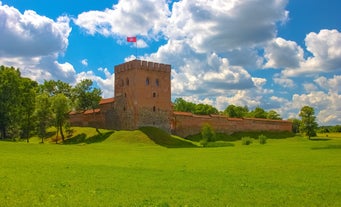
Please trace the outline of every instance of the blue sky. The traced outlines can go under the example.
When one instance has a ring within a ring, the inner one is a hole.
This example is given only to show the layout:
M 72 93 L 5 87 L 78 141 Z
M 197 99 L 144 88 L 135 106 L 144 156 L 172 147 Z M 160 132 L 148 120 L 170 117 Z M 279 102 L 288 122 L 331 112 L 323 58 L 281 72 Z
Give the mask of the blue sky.
M 339 11 L 341 4 L 339 0 L 298 0 L 294 1 L 280 0 L 179 0 L 175 1 L 165 0 L 132 0 L 112 1 L 106 0 L 68 1 L 64 0 L 54 1 L 37 0 L 33 1 L 19 0 L 0 0 L 0 64 L 20 68 L 23 76 L 29 77 L 40 82 L 51 79 L 58 79 L 74 84 L 85 78 L 90 78 L 102 89 L 104 97 L 112 97 L 114 93 L 114 66 L 134 58 L 172 64 L 172 99 L 180 97 L 193 102 L 210 104 L 222 110 L 230 104 L 247 106 L 251 109 L 259 106 L 267 110 L 276 110 L 284 118 L 298 118 L 299 109 L 305 105 L 314 106 L 319 125 L 330 125 L 341 124 L 341 15 Z M 137 52 L 134 44 L 126 42 L 126 36 L 138 36 L 138 48 Z

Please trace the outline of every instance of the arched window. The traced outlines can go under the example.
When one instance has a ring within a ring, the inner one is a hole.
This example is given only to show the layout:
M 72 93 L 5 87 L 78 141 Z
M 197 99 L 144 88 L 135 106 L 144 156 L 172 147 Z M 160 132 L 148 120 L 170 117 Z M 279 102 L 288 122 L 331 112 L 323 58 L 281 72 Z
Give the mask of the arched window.
M 153 107 L 153 112 L 157 111 L 156 110 L 156 107 L 154 105 Z
M 155 83 L 158 88 L 159 84 L 159 79 L 156 79 L 155 82 Z
M 147 76 L 146 81 L 146 85 L 149 85 L 149 78 Z
M 153 92 L 153 96 L 155 99 L 156 95 L 156 92 Z
M 130 79 L 126 78 L 126 85 L 129 86 L 129 80 Z

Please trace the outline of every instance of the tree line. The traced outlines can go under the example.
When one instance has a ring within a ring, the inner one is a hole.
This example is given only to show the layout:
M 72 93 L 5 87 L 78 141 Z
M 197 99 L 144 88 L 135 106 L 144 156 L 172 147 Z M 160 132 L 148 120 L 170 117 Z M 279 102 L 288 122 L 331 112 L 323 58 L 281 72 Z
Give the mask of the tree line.
M 226 107 L 224 111 L 220 111 L 214 107 L 208 104 L 196 104 L 192 102 L 185 101 L 185 100 L 181 98 L 176 98 L 173 104 L 173 106 L 175 111 L 190 112 L 194 114 L 202 115 L 219 114 L 223 114 L 229 116 L 227 117 L 236 118 L 242 118 L 246 117 L 251 118 L 263 118 L 267 119 L 280 120 L 282 119 L 280 115 L 275 111 L 273 110 L 267 111 L 260 107 L 256 107 L 255 109 L 250 111 L 247 106 L 240 106 L 230 105 Z
M 40 84 L 28 78 L 21 77 L 20 70 L 13 67 L 0 66 L 0 139 L 17 138 L 25 138 L 29 143 L 29 138 L 34 135 L 40 136 L 42 143 L 47 135 L 47 127 L 55 126 L 57 130 L 57 137 L 59 132 L 63 141 L 65 140 L 64 129 L 68 127 L 68 115 L 72 110 L 83 111 L 98 108 L 102 92 L 100 89 L 94 87 L 92 81 L 88 79 L 83 80 L 74 86 L 59 80 L 58 81 L 50 80 Z

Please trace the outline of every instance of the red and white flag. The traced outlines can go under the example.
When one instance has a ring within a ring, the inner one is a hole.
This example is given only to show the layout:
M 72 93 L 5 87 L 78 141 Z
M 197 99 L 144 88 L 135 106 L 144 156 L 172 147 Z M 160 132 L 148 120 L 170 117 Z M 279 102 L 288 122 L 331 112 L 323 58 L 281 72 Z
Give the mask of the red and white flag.
M 137 40 L 136 36 L 132 37 L 127 37 L 127 42 L 136 42 Z

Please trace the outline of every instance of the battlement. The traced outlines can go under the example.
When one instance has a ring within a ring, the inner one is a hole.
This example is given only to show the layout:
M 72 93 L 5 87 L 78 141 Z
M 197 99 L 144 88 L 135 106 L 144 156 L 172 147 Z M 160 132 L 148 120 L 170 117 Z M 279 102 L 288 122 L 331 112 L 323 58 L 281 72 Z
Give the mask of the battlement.
M 169 72 L 170 74 L 171 69 L 171 65 L 151 62 L 139 60 L 133 60 L 128 62 L 115 66 L 115 73 L 118 73 L 123 72 L 129 70 L 135 69 L 140 70 L 148 70 L 164 72 Z

